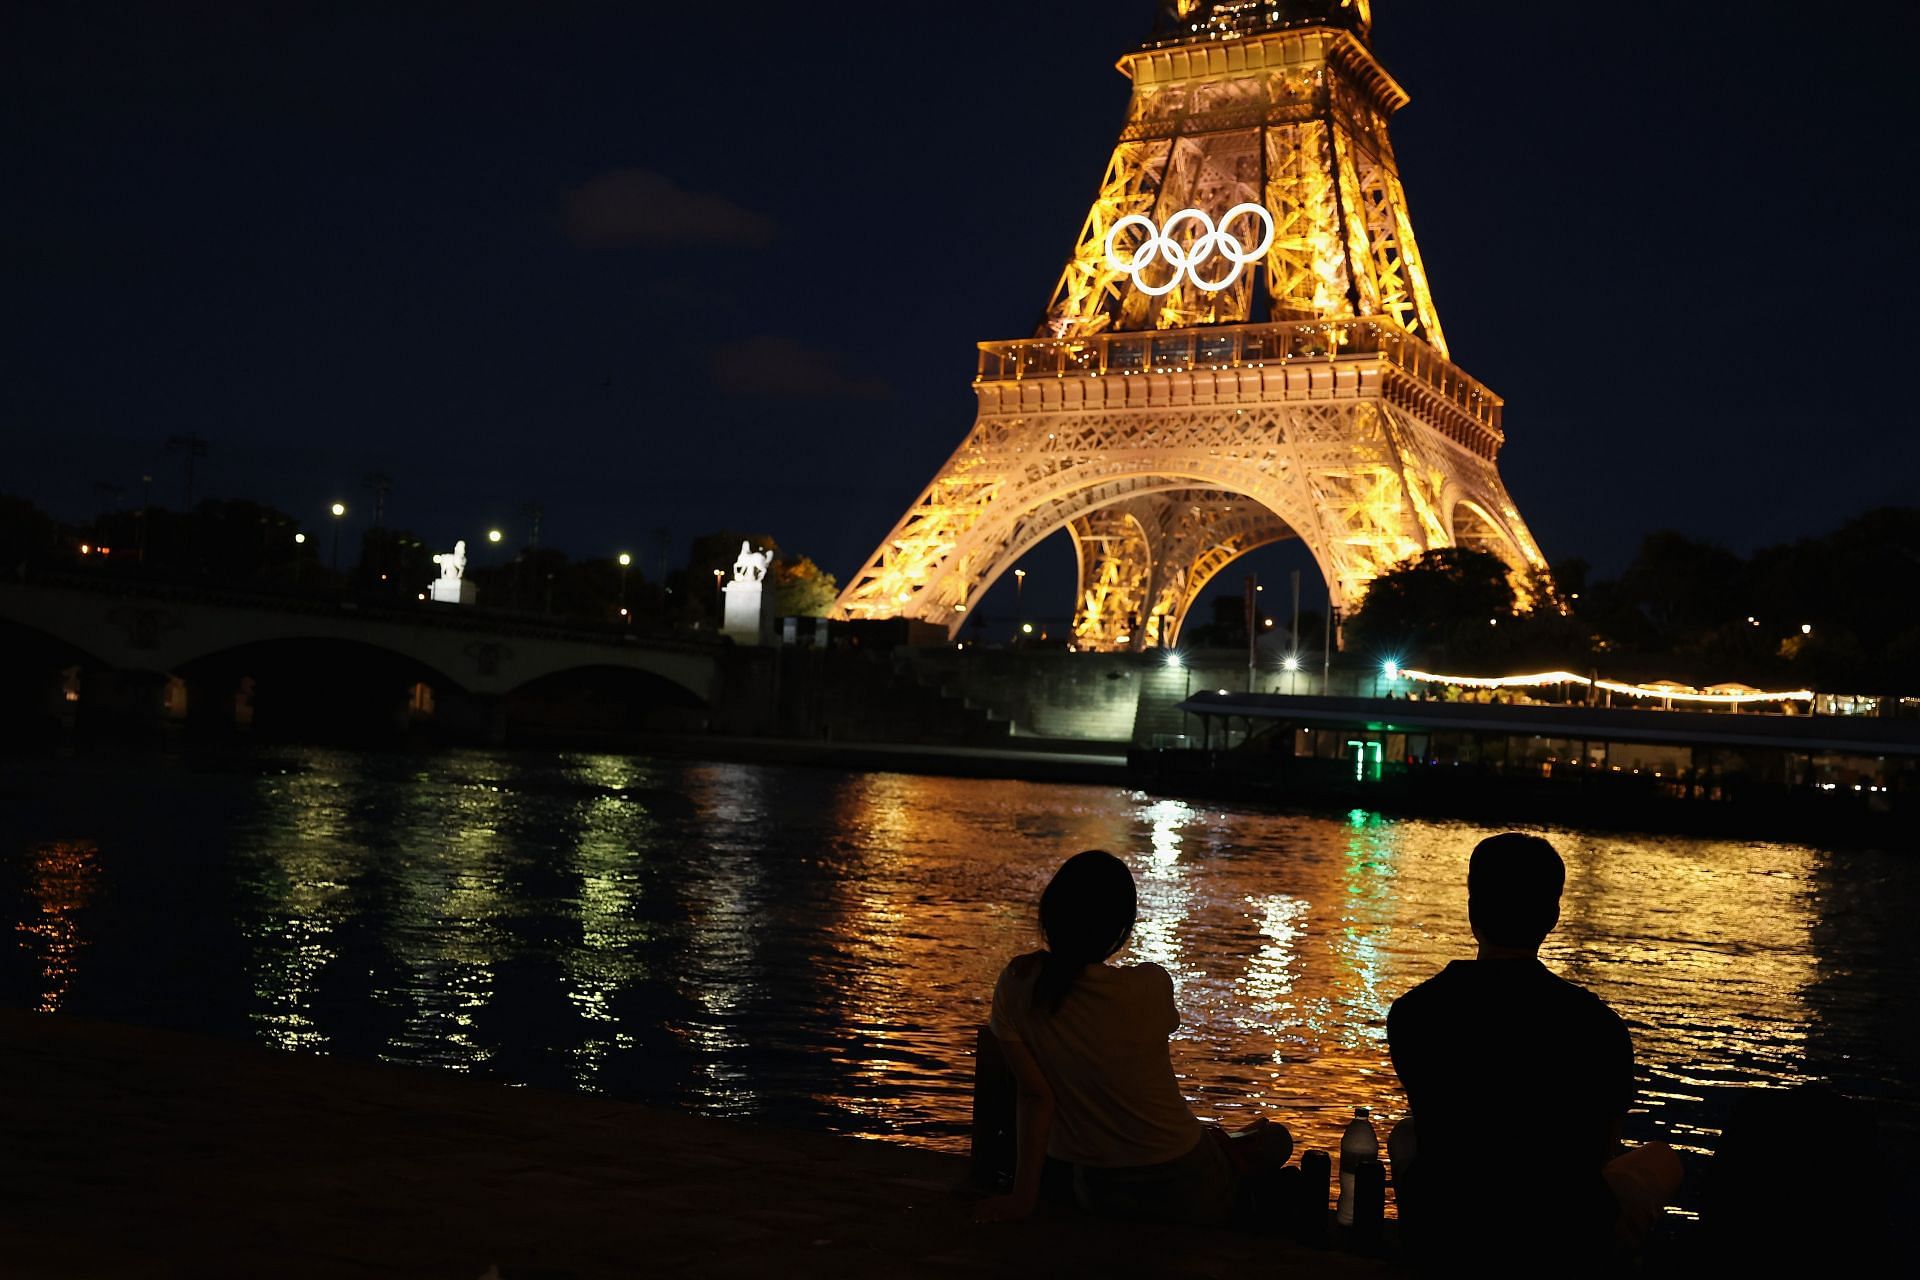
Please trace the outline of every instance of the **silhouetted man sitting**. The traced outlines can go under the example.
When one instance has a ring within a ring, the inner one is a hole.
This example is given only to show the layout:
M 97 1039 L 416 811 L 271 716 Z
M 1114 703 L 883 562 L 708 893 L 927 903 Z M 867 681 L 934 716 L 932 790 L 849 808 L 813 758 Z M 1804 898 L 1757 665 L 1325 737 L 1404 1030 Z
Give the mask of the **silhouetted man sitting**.
M 1598 997 L 1546 970 L 1536 952 L 1557 921 L 1566 868 L 1554 848 L 1540 837 L 1506 833 L 1479 843 L 1468 872 L 1469 920 L 1479 948 L 1476 960 L 1458 960 L 1396 1001 L 1387 1019 L 1391 1054 L 1410 1101 L 1413 1137 L 1397 1131 L 1390 1145 L 1397 1202 L 1411 1239 L 1421 1251 L 1439 1259 L 1562 1271 L 1587 1269 L 1606 1260 L 1616 1242 L 1644 1229 L 1680 1179 L 1677 1157 L 1660 1145 L 1607 1173 L 1602 1169 L 1620 1153 L 1620 1126 L 1634 1094 L 1634 1053 L 1626 1025 Z

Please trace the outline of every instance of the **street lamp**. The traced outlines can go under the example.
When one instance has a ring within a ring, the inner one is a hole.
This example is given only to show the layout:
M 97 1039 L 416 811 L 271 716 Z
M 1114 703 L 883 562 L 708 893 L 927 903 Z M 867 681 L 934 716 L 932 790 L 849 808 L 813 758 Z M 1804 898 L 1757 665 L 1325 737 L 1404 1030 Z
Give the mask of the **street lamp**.
M 1023 569 L 1015 568 L 1014 573 L 1016 580 L 1016 615 L 1021 611 L 1021 602 L 1023 594 L 1024 580 L 1027 572 Z
M 1384 677 L 1390 684 L 1398 678 L 1400 670 L 1396 660 L 1390 659 L 1383 663 L 1374 681 L 1374 697 L 1379 698 L 1379 685 L 1380 677 Z
M 487 536 L 489 543 L 497 545 L 502 542 L 504 534 L 500 529 L 488 529 Z
M 628 616 L 628 596 L 627 592 L 628 570 L 632 561 L 631 553 L 622 552 L 617 556 L 617 561 L 620 568 L 620 616 L 624 621 Z
M 339 539 L 341 523 L 346 513 L 347 509 L 344 503 L 337 501 L 331 504 L 330 511 L 334 519 L 332 542 L 332 568 L 336 573 L 339 569 Z
M 712 571 L 715 583 L 716 612 L 724 614 L 724 590 L 723 585 L 724 571 L 718 567 Z
M 1191 687 L 1192 673 L 1179 650 L 1175 649 L 1167 651 L 1165 663 L 1169 669 L 1182 671 L 1183 675 L 1183 704 L 1191 696 Z M 1181 738 L 1185 741 L 1190 741 L 1190 727 L 1189 714 L 1183 709 Z

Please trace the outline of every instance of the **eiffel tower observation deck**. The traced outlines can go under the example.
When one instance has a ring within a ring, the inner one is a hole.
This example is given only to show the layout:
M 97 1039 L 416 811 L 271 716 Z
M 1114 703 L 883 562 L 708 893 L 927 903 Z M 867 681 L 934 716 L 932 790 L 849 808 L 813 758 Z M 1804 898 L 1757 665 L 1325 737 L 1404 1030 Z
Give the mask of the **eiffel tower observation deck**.
M 1207 583 L 1237 556 L 1297 536 L 1316 558 L 1336 608 L 1351 608 L 1377 574 L 1430 548 L 1464 545 L 1496 553 L 1520 576 L 1544 563 L 1495 467 L 1503 435 L 1501 399 L 1453 364 L 1421 260 L 1387 127 L 1408 96 L 1371 54 L 1371 5 L 1360 0 L 1163 0 L 1149 39 L 1118 62 L 1134 91 L 1099 188 L 1033 338 L 981 343 L 975 384 L 980 414 L 966 439 L 839 598 L 842 617 L 916 617 L 958 630 L 969 607 L 1029 550 L 1064 527 L 1077 547 L 1080 577 L 1073 630 L 1078 647 L 1115 651 L 1170 645 Z

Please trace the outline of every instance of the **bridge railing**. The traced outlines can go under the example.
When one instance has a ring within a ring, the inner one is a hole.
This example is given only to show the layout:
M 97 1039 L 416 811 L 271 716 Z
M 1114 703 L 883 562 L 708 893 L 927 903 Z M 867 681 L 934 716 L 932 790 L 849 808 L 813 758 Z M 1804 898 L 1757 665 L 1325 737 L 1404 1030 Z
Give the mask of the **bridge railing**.
M 608 645 L 640 644 L 705 652 L 725 644 L 718 633 L 647 625 L 600 623 L 510 609 L 468 607 L 360 598 L 352 594 L 252 589 L 127 572 L 106 574 L 42 569 L 14 578 L 0 578 L 0 592 L 12 586 L 35 590 L 78 591 L 161 604 L 195 605 L 329 617 L 350 617 L 358 621 L 480 633 L 487 635 Z
M 1378 355 L 1474 420 L 1498 433 L 1503 400 L 1429 345 L 1384 318 L 1284 322 L 1211 328 L 1104 334 L 1085 338 L 1021 340 L 981 343 L 977 380 L 995 382 L 1048 378 L 1114 376 L 1228 369 Z

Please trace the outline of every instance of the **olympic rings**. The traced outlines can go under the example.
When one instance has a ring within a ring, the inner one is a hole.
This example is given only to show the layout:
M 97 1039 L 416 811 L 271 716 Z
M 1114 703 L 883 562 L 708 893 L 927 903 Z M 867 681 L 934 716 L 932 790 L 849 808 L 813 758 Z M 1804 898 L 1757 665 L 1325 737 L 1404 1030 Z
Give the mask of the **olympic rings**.
M 1183 277 L 1205 292 L 1217 292 L 1231 286 L 1246 266 L 1260 260 L 1270 249 L 1275 235 L 1275 223 L 1265 207 L 1255 203 L 1243 203 L 1228 210 L 1217 226 L 1207 214 L 1193 207 L 1174 213 L 1162 227 L 1141 213 L 1128 215 L 1115 222 L 1104 241 L 1106 263 L 1114 270 L 1130 277 L 1136 289 L 1151 296 L 1163 296 L 1178 287 Z M 1243 214 L 1255 215 L 1264 225 L 1264 234 L 1256 248 L 1249 249 L 1226 228 Z M 1115 252 L 1116 241 L 1123 231 L 1136 225 L 1145 230 L 1146 237 L 1129 260 L 1122 261 Z M 1231 270 L 1220 280 L 1208 280 L 1197 269 L 1216 252 L 1233 264 Z M 1142 280 L 1139 273 L 1163 257 L 1174 273 L 1164 284 L 1154 285 Z M 1185 248 L 1173 236 L 1174 229 L 1186 221 L 1197 221 L 1204 230 Z

